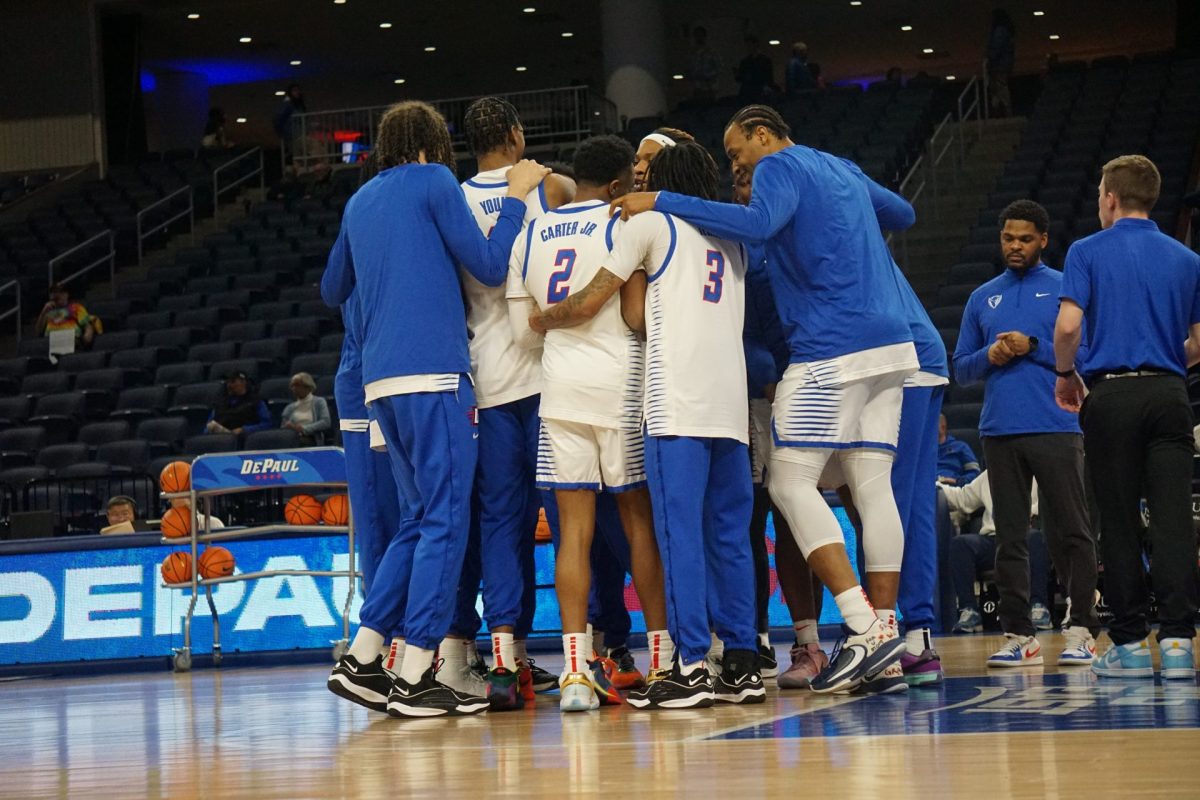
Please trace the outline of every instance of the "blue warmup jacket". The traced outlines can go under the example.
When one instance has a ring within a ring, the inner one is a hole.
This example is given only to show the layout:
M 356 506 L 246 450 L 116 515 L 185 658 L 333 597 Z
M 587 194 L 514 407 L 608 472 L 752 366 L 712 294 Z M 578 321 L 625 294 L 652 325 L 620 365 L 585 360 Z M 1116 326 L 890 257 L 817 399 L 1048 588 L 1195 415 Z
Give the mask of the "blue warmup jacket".
M 1041 433 L 1080 433 L 1078 415 L 1059 409 L 1054 398 L 1055 383 L 1053 342 L 1063 275 L 1040 263 L 1024 272 L 1010 269 L 976 289 L 970 297 L 964 310 L 960 333 L 954 356 L 956 382 L 965 386 L 985 380 L 986 390 L 979 431 L 984 436 Z M 999 333 L 1017 331 L 1040 340 L 1037 349 L 1027 355 L 1015 358 L 1002 367 L 995 367 L 988 361 L 987 352 Z
M 335 376 L 334 389 L 338 412 L 340 419 L 368 419 L 362 373 L 361 344 L 361 312 L 359 306 L 357 292 L 353 292 L 342 306 L 342 312 L 345 331 L 338 369 Z
M 946 441 L 938 444 L 938 454 L 937 473 L 939 477 L 946 477 L 955 479 L 958 486 L 964 486 L 980 474 L 980 465 L 977 457 L 967 443 L 947 434 Z
M 747 365 L 749 396 L 753 398 L 764 398 L 763 388 L 780 380 L 789 360 L 788 347 L 776 309 L 762 247 L 752 244 L 747 247 L 747 265 L 745 283 L 745 312 L 743 332 L 743 342 Z
M 361 359 L 363 385 L 387 378 L 426 374 L 470 373 L 466 320 L 458 269 L 459 263 L 484 285 L 501 286 L 506 281 L 510 251 L 525 214 L 524 201 L 506 197 L 489 239 L 484 237 L 452 172 L 442 164 L 407 164 L 384 170 L 357 191 L 347 205 L 338 239 L 331 253 L 321 285 L 323 299 L 329 306 L 341 306 L 356 290 L 362 313 Z

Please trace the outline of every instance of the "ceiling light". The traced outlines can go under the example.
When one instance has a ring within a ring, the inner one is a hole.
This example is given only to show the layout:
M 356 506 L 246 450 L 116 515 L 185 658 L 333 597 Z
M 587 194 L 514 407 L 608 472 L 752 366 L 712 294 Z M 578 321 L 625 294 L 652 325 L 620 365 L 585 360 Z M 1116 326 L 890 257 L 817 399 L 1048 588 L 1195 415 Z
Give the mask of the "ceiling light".
M 251 43 L 252 41 L 252 37 L 247 36 L 239 38 L 239 42 L 244 44 Z
M 932 54 L 934 53 L 934 49 L 932 48 L 923 48 L 922 52 L 925 54 Z
M 573 32 L 564 32 L 560 35 L 564 38 L 570 38 L 574 36 Z
M 247 122 L 247 118 L 243 117 L 239 117 L 235 119 L 238 124 L 243 124 Z
M 523 66 L 516 66 L 515 71 L 519 72 L 523 72 L 527 71 L 527 67 Z
M 911 32 L 914 28 L 910 25 L 904 25 L 902 26 L 901 26 L 900 30 L 904 32 Z
M 279 90 L 274 93 L 276 97 L 277 96 L 285 96 L 286 92 L 283 90 Z
M 200 14 L 198 13 L 190 13 L 187 15 L 187 19 L 191 20 L 195 20 L 200 19 Z
M 682 74 L 675 74 L 671 77 L 675 80 L 682 80 L 684 79 L 684 75 Z
M 397 78 L 394 80 L 394 84 L 399 85 L 403 85 L 406 81 L 406 79 L 402 78 Z
M 537 9 L 533 7 L 526 7 L 522 9 L 524 13 L 534 13 Z
M 945 80 L 949 81 L 953 81 L 957 79 L 955 75 L 946 75 Z
M 425 52 L 434 52 L 436 51 L 436 47 L 434 46 L 426 46 L 424 49 Z
M 781 44 L 780 40 L 776 39 L 772 39 L 768 41 L 768 44 L 772 46 L 777 46 Z
M 858 7 L 856 6 L 861 6 L 862 4 L 861 0 L 851 0 L 850 5 L 853 6 Z
M 302 62 L 301 60 L 293 60 L 289 62 L 291 66 L 299 66 L 303 63 Z
M 1044 16 L 1046 12 L 1039 10 L 1033 12 L 1034 17 L 1035 16 Z
M 348 1 L 346 0 L 334 0 L 334 4 L 344 4 Z
M 392 23 L 388 22 L 383 22 L 378 25 L 382 29 L 389 29 L 392 27 Z
M 1051 34 L 1049 37 L 1050 40 L 1058 40 L 1060 39 L 1060 35 L 1056 34 Z

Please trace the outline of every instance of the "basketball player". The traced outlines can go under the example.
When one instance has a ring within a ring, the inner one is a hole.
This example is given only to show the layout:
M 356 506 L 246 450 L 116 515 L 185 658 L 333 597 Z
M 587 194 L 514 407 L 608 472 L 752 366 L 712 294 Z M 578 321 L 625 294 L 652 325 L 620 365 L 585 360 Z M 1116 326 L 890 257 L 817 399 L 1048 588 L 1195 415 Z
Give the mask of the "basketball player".
M 573 325 L 624 284 L 622 305 L 631 327 L 647 329 L 645 413 L 646 462 L 666 580 L 669 629 L 678 651 L 670 673 L 627 697 L 636 708 L 682 708 L 711 706 L 715 699 L 733 703 L 762 702 L 765 696 L 758 667 L 753 601 L 745 589 L 755 579 L 747 535 L 753 501 L 748 466 L 748 409 L 745 385 L 745 360 L 741 345 L 745 259 L 742 247 L 705 235 L 688 224 L 657 213 L 627 224 L 603 268 L 583 291 L 529 321 L 534 328 Z M 650 187 L 674 189 L 708 199 L 717 197 L 717 168 L 708 153 L 695 142 L 665 148 L 654 158 L 648 178 Z M 711 644 L 709 621 L 725 647 L 719 676 L 713 681 L 705 661 Z
M 841 527 L 816 486 L 826 465 L 836 452 L 866 527 L 864 542 L 870 560 L 883 573 L 899 573 L 903 552 L 903 531 L 890 483 L 891 464 L 896 448 L 904 380 L 920 366 L 876 213 L 876 202 L 883 213 L 912 216 L 911 207 L 867 178 L 854 164 L 791 142 L 789 125 L 770 107 L 754 105 L 739 110 L 725 130 L 724 145 L 734 169 L 753 170 L 755 187 L 749 207 L 707 201 L 670 192 L 630 195 L 622 205 L 625 217 L 654 209 L 676 215 L 714 234 L 742 241 L 765 241 L 768 267 L 776 303 L 789 340 L 790 364 L 774 400 L 772 428 L 777 449 L 772 453 L 770 492 L 790 525 L 811 568 L 834 595 L 850 632 L 837 657 L 810 685 L 817 692 L 848 690 L 900 659 L 905 646 L 897 631 L 880 620 L 861 586 L 844 549 Z
M 650 163 L 654 156 L 665 147 L 672 147 L 679 142 L 694 141 L 694 136 L 682 130 L 669 127 L 660 127 L 642 139 L 638 146 L 633 169 L 634 177 L 633 191 L 644 191 Z
M 560 542 L 556 557 L 556 585 L 561 610 L 565 664 L 560 682 L 562 711 L 583 711 L 597 708 L 601 696 L 588 663 L 593 647 L 586 630 L 597 491 L 613 493 L 629 543 L 634 581 L 645 613 L 653 669 L 661 667 L 657 659 L 673 650 L 666 627 L 661 565 L 655 540 L 640 431 L 644 359 L 641 342 L 622 319 L 619 299 L 611 296 L 588 323 L 547 333 L 543 356 L 542 430 L 538 455 L 538 486 L 555 490 L 560 520 Z M 633 148 L 616 136 L 602 136 L 585 141 L 575 154 L 576 201 L 550 212 L 529 225 L 514 247 L 507 292 L 513 331 L 534 348 L 542 343 L 527 324 L 532 312 L 564 302 L 574 288 L 585 287 L 611 252 L 618 220 L 608 218 L 608 202 L 627 193 L 632 183 Z
M 518 709 L 533 695 L 532 674 L 525 660 L 524 645 L 534 610 L 533 569 L 534 536 L 541 499 L 534 486 L 541 377 L 539 354 L 515 346 L 510 329 L 503 286 L 487 286 L 463 269 L 462 281 L 467 304 L 468 341 L 479 416 L 479 457 L 473 490 L 478 526 L 466 559 L 479 565 L 465 569 L 468 579 L 461 584 L 460 620 L 467 611 L 474 626 L 459 625 L 441 648 L 448 683 L 461 691 L 478 691 L 478 681 L 469 668 L 479 622 L 474 609 L 479 574 L 483 582 L 483 607 L 492 642 L 493 663 L 484 689 L 493 710 Z M 463 184 L 463 191 L 480 230 L 487 235 L 496 224 L 509 184 L 505 174 L 524 156 L 524 133 L 517 111 L 507 100 L 486 96 L 470 104 L 464 114 L 464 132 L 481 171 Z M 571 199 L 571 183 L 552 175 L 526 198 L 526 222 Z
M 460 694 L 436 680 L 432 657 L 450 624 L 469 526 L 470 497 L 477 456 L 477 412 L 470 379 L 465 319 L 457 265 L 461 264 L 484 284 L 501 285 L 506 274 L 508 256 L 526 211 L 524 199 L 549 172 L 533 162 L 520 162 L 508 172 L 509 189 L 490 239 L 483 236 L 451 171 L 454 159 L 446 122 L 432 106 L 411 100 L 392 107 L 382 118 L 375 152 L 382 171 L 360 189 L 347 204 L 340 235 L 344 243 L 328 266 L 322 282 L 322 298 L 330 305 L 341 305 L 358 289 L 362 315 L 362 358 L 365 395 L 383 435 L 403 506 L 400 530 L 385 552 L 360 614 L 361 624 L 346 656 L 339 660 L 329 680 L 330 690 L 364 705 L 375 704 L 386 689 L 388 713 L 400 716 L 459 715 L 487 710 L 487 699 Z M 402 623 L 406 638 L 405 656 L 393 684 L 378 659 L 384 636 Z

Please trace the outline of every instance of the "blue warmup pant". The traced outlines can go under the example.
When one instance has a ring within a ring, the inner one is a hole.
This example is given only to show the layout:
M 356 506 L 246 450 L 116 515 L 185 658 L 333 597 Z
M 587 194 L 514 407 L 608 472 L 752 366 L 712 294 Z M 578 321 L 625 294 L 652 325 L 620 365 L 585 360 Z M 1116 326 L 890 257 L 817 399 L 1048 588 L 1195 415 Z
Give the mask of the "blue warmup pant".
M 905 536 L 897 606 L 907 629 L 933 628 L 936 620 L 935 600 L 938 590 L 938 554 L 936 529 L 938 436 L 938 420 L 942 405 L 944 386 L 931 387 L 909 387 L 904 389 L 898 452 L 892 469 L 892 485 Z
M 400 503 L 388 455 L 370 449 L 369 432 L 344 431 L 342 435 L 346 462 L 348 492 L 359 555 L 358 566 L 363 575 L 362 590 L 364 597 L 369 593 L 380 561 L 390 542 L 398 534 L 400 522 Z M 391 630 L 389 635 L 403 637 L 402 627 Z
M 474 423 L 474 391 L 464 375 L 456 392 L 434 392 L 389 396 L 374 401 L 372 409 L 386 441 L 396 487 L 402 504 L 399 531 L 386 548 L 359 616 L 363 626 L 384 635 L 403 626 L 408 644 L 433 651 L 449 630 L 470 524 L 470 497 L 477 456 L 476 427 Z
M 645 436 L 647 475 L 653 504 L 656 535 L 664 569 L 669 631 L 684 662 L 693 663 L 705 657 L 711 645 L 709 620 L 727 649 L 756 650 L 754 567 L 747 532 L 753 507 L 753 494 L 747 446 L 733 439 Z
M 590 553 L 592 580 L 589 601 L 588 619 L 595 630 L 604 631 L 606 648 L 616 648 L 626 645 L 632 624 L 625 602 L 626 575 L 630 570 L 630 550 L 616 506 L 615 499 L 610 493 L 600 493 L 597 498 L 596 511 L 596 529 Z

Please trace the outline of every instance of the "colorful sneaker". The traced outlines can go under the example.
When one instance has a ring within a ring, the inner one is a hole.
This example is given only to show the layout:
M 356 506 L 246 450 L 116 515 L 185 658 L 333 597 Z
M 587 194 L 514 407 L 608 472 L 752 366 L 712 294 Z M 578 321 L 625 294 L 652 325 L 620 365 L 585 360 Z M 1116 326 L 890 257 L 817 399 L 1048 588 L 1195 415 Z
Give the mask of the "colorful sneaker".
M 530 678 L 530 682 L 535 693 L 541 693 L 554 690 L 558 685 L 558 679 L 551 673 L 539 667 L 533 658 L 526 658 L 525 662 L 527 667 Z
M 579 672 L 564 674 L 560 680 L 560 712 L 575 712 L 597 710 L 601 704 L 590 673 Z
M 1102 655 L 1096 657 L 1091 666 L 1092 672 L 1100 677 L 1123 678 L 1153 678 L 1154 673 L 1149 642 L 1144 639 L 1123 645 L 1113 645 Z
M 713 679 L 715 701 L 738 704 L 753 704 L 765 702 L 765 692 L 759 668 L 759 656 L 756 651 L 731 649 L 724 652 L 721 674 Z
M 526 664 L 518 660 L 518 685 L 520 693 L 524 702 L 531 703 L 535 701 L 536 692 L 533 682 L 533 677 L 531 668 Z
M 488 709 L 490 703 L 485 697 L 465 695 L 454 690 L 435 679 L 435 671 L 432 667 L 423 674 L 419 682 L 411 685 L 398 676 L 388 697 L 387 710 L 389 715 L 399 717 L 461 716 L 481 713 Z
M 713 684 L 706 667 L 702 666 L 686 676 L 682 674 L 677 660 L 670 671 L 663 677 L 649 684 L 646 688 L 629 693 L 627 701 L 633 707 L 639 709 L 685 709 L 711 707 L 715 701 Z
M 1054 628 L 1050 610 L 1044 605 L 1040 603 L 1034 603 L 1031 609 L 1031 620 L 1036 630 L 1050 630 Z
M 625 645 L 608 650 L 608 658 L 615 662 L 615 669 L 611 677 L 612 684 L 619 690 L 625 691 L 644 687 L 646 683 L 644 676 L 638 669 L 633 655 Z
M 1173 638 L 1164 639 L 1160 637 L 1159 642 L 1161 661 L 1161 675 L 1165 679 L 1195 680 L 1196 674 L 1193 645 L 1193 641 L 1189 639 Z
M 982 632 L 983 628 L 982 623 L 982 619 L 979 611 L 969 608 L 961 609 L 959 618 L 953 627 L 952 632 L 958 634 L 973 633 Z
M 336 663 L 327 681 L 327 688 L 336 695 L 374 711 L 386 713 L 389 694 L 394 680 L 394 675 L 383 668 L 383 660 L 381 655 L 370 662 L 362 663 L 348 653 Z
M 491 669 L 486 680 L 487 688 L 486 697 L 489 703 L 489 710 L 496 711 L 518 710 L 524 707 L 525 700 L 521 691 L 519 673 L 503 667 Z
M 1014 634 L 1006 634 L 1006 643 L 988 658 L 986 663 L 988 667 L 1006 668 L 1043 665 L 1040 642 L 1033 636 L 1024 637 Z
M 944 677 L 939 655 L 934 649 L 926 648 L 918 656 L 907 652 L 901 657 L 900 664 L 906 682 L 911 686 L 926 686 L 940 683 Z
M 908 691 L 908 686 L 905 675 L 899 662 L 893 662 L 882 671 L 873 676 L 865 678 L 849 694 L 861 695 L 902 693 Z
M 812 679 L 828 666 L 829 659 L 817 643 L 810 643 L 805 645 L 794 644 L 790 650 L 791 665 L 777 679 L 777 684 L 780 689 L 804 689 L 809 687 Z
M 838 643 L 827 667 L 810 682 L 809 688 L 815 693 L 829 693 L 853 689 L 864 679 L 882 671 L 890 664 L 899 660 L 905 651 L 905 643 L 895 627 L 886 624 L 877 618 L 865 633 L 859 634 L 849 634 Z
M 601 705 L 613 705 L 622 703 L 621 696 L 612 682 L 612 676 L 615 669 L 615 662 L 606 658 L 597 658 L 588 663 L 596 696 Z
M 1088 629 L 1080 626 L 1067 627 L 1063 632 L 1065 644 L 1057 662 L 1059 666 L 1081 665 L 1086 666 L 1092 664 L 1096 656 L 1096 644 Z
M 769 644 L 763 644 L 760 642 L 758 648 L 758 664 L 760 673 L 763 678 L 770 678 L 777 677 L 779 671 L 777 656 L 774 647 Z

